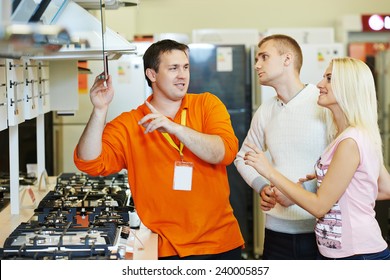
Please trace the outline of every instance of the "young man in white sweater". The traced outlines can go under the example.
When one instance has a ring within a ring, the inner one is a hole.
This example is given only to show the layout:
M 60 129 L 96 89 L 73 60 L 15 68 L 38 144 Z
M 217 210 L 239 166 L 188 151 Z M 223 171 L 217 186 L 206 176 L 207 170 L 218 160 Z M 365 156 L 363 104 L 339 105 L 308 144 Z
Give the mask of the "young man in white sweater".
M 277 170 L 291 180 L 296 182 L 308 174 L 312 174 L 314 164 L 326 146 L 326 127 L 323 109 L 317 105 L 317 101 L 319 92 L 315 85 L 302 83 L 299 76 L 303 60 L 300 45 L 292 38 L 285 35 L 278 34 L 263 38 L 258 45 L 255 68 L 257 72 L 260 84 L 273 87 L 278 95 L 266 101 L 259 107 L 253 117 L 250 128 L 241 148 L 234 162 L 238 171 L 250 187 L 261 195 L 261 209 L 266 212 L 265 233 L 263 259 L 271 259 L 276 260 L 313 259 L 317 258 L 317 247 L 314 232 L 315 218 L 307 212 L 287 199 L 279 190 L 272 188 L 267 180 L 260 175 L 255 169 L 245 164 L 244 159 L 245 154 L 249 149 L 245 143 L 250 142 L 268 152 L 271 160 Z M 302 186 L 314 192 L 316 188 L 315 181 L 307 181 Z

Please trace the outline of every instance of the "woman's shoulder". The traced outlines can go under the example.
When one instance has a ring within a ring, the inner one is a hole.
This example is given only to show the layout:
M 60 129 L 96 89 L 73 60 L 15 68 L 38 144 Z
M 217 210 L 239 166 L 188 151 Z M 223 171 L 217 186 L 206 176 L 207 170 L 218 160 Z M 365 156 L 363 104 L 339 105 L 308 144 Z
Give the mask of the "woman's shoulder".
M 344 130 L 342 134 L 338 136 L 335 140 L 335 146 L 338 146 L 341 142 L 345 142 L 345 140 L 351 140 L 358 146 L 359 150 L 363 147 L 364 147 L 371 144 L 370 138 L 367 132 L 360 128 L 354 127 L 349 127 L 345 130 Z M 350 141 L 346 141 L 351 143 L 353 143 Z
M 364 138 L 366 134 L 364 133 L 362 129 L 355 127 L 348 127 L 348 128 L 344 130 L 342 134 L 339 136 L 340 140 L 346 139 L 347 138 L 351 138 L 358 139 L 363 137 Z

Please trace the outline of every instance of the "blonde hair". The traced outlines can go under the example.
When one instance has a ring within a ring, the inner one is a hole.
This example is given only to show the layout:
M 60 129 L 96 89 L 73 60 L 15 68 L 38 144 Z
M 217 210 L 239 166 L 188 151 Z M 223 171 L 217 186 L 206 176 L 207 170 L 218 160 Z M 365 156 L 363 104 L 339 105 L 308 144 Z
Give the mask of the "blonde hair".
M 335 99 L 344 113 L 349 126 L 360 128 L 368 133 L 377 149 L 383 163 L 382 146 L 382 142 L 380 134 L 380 130 L 378 124 L 377 99 L 374 79 L 371 70 L 365 63 L 360 60 L 348 57 L 342 58 L 335 58 L 330 62 L 332 67 L 331 85 Z M 337 132 L 332 114 L 327 110 L 328 125 L 331 117 L 332 123 L 329 127 L 329 136 L 334 138 Z

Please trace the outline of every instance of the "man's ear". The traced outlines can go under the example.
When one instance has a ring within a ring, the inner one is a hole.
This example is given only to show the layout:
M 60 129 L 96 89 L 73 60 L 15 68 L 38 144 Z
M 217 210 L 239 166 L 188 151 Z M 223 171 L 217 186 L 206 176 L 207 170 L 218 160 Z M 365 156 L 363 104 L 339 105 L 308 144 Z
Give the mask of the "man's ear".
M 155 82 L 156 78 L 156 74 L 155 70 L 151 69 L 152 68 L 147 68 L 145 74 L 146 72 L 146 75 L 149 79 L 151 82 Z
M 285 56 L 284 64 L 287 66 L 291 64 L 292 62 L 293 64 L 293 55 L 290 53 L 286 53 Z

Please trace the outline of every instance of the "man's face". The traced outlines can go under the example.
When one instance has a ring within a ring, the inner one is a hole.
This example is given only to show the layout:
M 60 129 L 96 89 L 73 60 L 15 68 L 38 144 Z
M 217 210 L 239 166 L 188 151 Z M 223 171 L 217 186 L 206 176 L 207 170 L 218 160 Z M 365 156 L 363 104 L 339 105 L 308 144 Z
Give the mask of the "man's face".
M 189 84 L 190 74 L 189 61 L 188 56 L 185 52 L 178 50 L 171 50 L 173 51 L 161 54 L 160 59 L 160 63 L 158 71 L 154 73 L 154 80 L 151 80 L 154 82 L 153 93 L 161 92 L 170 99 L 175 100 L 182 99 L 187 92 Z
M 256 57 L 256 61 L 255 68 L 258 75 L 259 83 L 263 85 L 272 85 L 273 81 L 280 77 L 283 72 L 285 55 L 280 55 L 278 51 L 274 46 L 272 39 L 262 44 L 257 53 Z

